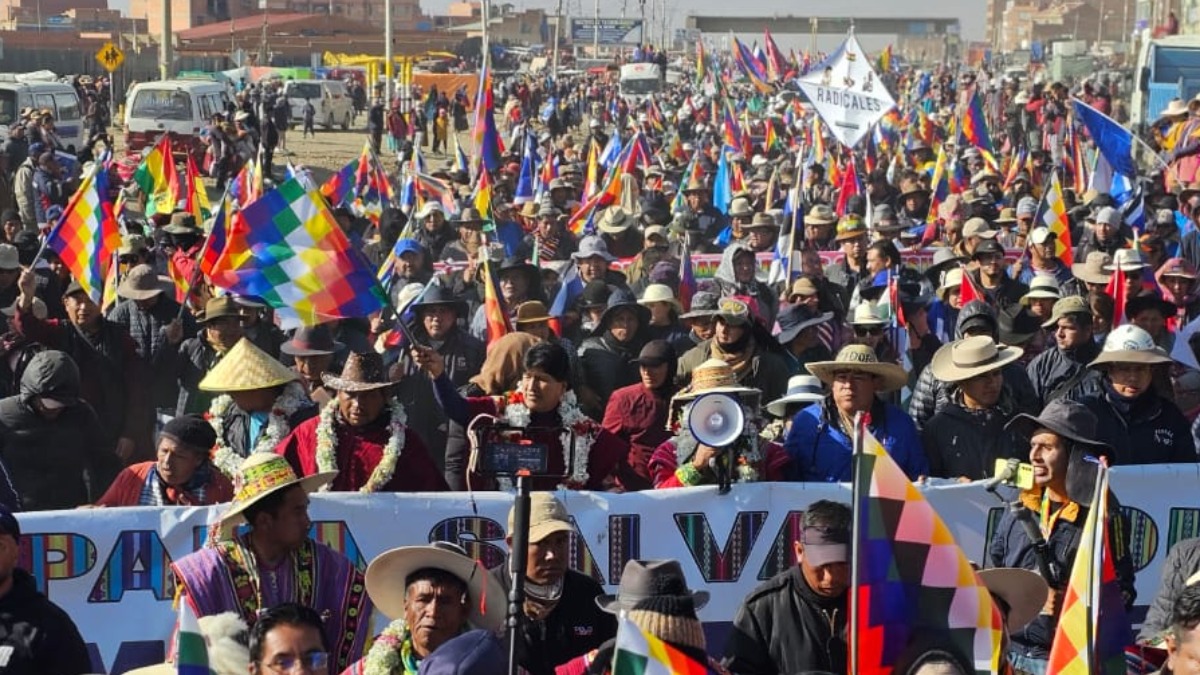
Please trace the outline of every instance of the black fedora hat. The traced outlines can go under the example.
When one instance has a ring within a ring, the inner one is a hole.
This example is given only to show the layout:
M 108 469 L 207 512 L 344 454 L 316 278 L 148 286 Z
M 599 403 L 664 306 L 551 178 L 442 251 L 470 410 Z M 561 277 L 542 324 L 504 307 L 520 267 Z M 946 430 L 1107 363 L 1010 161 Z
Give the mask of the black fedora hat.
M 624 567 L 617 593 L 600 595 L 595 598 L 596 605 L 605 612 L 616 614 L 623 610 L 631 610 L 640 601 L 654 597 L 667 597 L 692 600 L 697 611 L 703 608 L 710 598 L 707 591 L 689 589 L 680 563 L 675 560 L 629 560 Z
M 1042 330 L 1041 321 L 1030 313 L 1026 307 L 1019 305 L 1012 305 L 1000 311 L 997 317 L 999 329 L 999 341 L 1005 345 L 1022 346 Z
M 285 354 L 303 357 L 310 356 L 331 355 L 344 349 L 345 345 L 334 340 L 332 332 L 327 324 L 319 324 L 314 326 L 304 326 L 298 329 L 290 340 L 280 346 L 280 351 Z
M 1025 413 L 1017 414 L 1004 427 L 1029 440 L 1038 429 L 1046 429 L 1057 435 L 1097 451 L 1100 455 L 1111 455 L 1111 447 L 1106 443 L 1095 439 L 1097 433 L 1098 421 L 1094 413 L 1082 404 L 1064 399 L 1058 399 L 1046 405 L 1039 417 Z
M 467 303 L 460 300 L 439 284 L 434 283 L 422 293 L 410 307 L 415 311 L 419 311 L 422 307 L 448 306 L 452 308 L 461 316 L 466 316 L 468 308 Z

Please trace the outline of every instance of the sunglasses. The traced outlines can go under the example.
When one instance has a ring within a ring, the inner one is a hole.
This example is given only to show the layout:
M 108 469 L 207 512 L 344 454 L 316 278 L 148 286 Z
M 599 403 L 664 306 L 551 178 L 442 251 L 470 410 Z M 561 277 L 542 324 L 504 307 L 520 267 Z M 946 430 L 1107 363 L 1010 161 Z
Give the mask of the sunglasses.
M 854 332 L 857 337 L 878 336 L 883 334 L 883 328 L 878 326 L 874 327 L 864 327 L 856 326 L 854 328 Z

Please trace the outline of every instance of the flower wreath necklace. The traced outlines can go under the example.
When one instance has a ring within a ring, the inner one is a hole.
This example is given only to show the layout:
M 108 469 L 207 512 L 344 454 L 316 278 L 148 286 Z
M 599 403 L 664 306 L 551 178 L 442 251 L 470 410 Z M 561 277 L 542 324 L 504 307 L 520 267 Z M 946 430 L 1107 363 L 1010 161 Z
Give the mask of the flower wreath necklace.
M 358 490 L 363 493 L 372 493 L 383 489 L 393 477 L 397 462 L 403 451 L 405 444 L 407 415 L 404 406 L 394 396 L 390 402 L 389 440 L 384 448 L 381 459 L 371 474 L 366 484 Z M 337 435 L 335 427 L 339 401 L 333 399 L 320 412 L 319 422 L 316 428 L 316 460 L 319 473 L 334 472 L 338 470 L 336 453 Z M 319 491 L 329 491 L 332 484 L 326 484 Z
M 560 436 L 560 442 L 563 449 L 563 463 L 569 472 L 562 486 L 568 488 L 583 488 L 589 480 L 588 467 L 589 455 L 596 435 L 595 424 L 580 409 L 573 391 L 568 390 L 564 394 L 556 411 L 560 418 L 562 425 L 567 428 Z M 523 394 L 518 390 L 503 397 L 505 404 L 502 413 L 503 420 L 510 425 L 523 428 L 530 426 L 532 414 L 524 401 Z M 507 489 L 511 480 L 501 487 Z M 572 435 L 574 439 L 572 452 Z
M 290 431 L 289 419 L 295 412 L 308 403 L 308 398 L 300 382 L 292 381 L 287 384 L 272 406 L 267 422 L 258 440 L 254 443 L 251 453 L 272 452 Z M 226 443 L 224 432 L 226 415 L 234 406 L 232 396 L 223 394 L 213 400 L 206 416 L 216 435 L 215 451 L 212 457 L 212 463 L 224 474 L 232 479 L 238 476 L 241 464 L 244 457 Z

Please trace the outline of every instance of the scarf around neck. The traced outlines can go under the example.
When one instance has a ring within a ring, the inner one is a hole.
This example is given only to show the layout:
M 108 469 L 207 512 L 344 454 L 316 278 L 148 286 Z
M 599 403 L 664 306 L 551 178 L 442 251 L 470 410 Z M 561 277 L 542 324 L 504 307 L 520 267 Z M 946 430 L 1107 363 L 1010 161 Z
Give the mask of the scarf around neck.
M 756 353 L 756 344 L 751 338 L 748 327 L 742 338 L 730 346 L 722 346 L 715 336 L 711 342 L 711 358 L 719 359 L 727 363 L 735 373 L 736 378 L 740 383 L 748 371 Z

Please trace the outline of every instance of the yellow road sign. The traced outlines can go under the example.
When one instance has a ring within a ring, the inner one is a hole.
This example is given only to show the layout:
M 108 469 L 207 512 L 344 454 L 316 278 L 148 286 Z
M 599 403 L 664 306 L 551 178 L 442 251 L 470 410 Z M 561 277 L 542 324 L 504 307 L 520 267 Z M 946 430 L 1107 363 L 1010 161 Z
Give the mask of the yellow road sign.
M 116 70 L 123 62 L 124 58 L 124 54 L 122 50 L 111 42 L 106 42 L 98 51 L 95 56 L 96 60 L 110 73 Z

